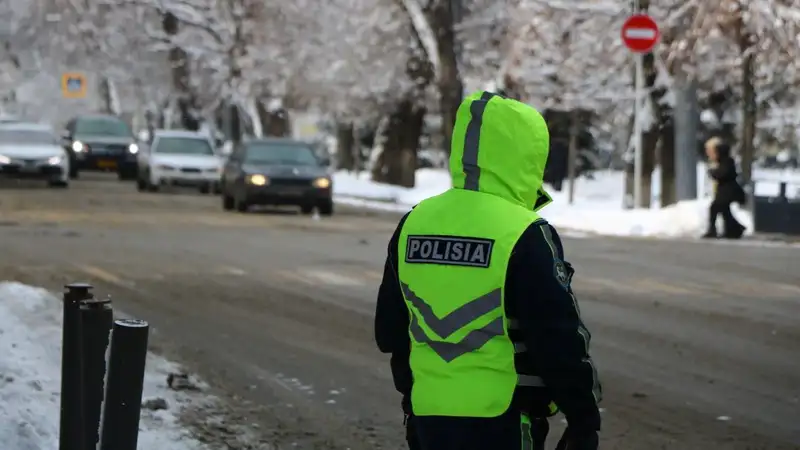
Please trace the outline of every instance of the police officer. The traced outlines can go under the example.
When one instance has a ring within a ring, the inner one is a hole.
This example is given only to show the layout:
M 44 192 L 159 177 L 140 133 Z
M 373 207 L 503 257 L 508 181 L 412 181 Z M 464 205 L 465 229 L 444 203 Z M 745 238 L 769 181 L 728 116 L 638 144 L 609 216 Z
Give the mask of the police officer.
M 564 259 L 562 244 L 554 228 L 536 213 L 552 200 L 542 187 L 550 137 L 543 116 L 523 103 L 487 92 L 478 92 L 466 98 L 458 110 L 453 135 L 450 161 L 453 189 L 423 201 L 402 219 L 389 243 L 387 260 L 377 302 L 375 322 L 376 343 L 382 352 L 391 354 L 391 366 L 396 389 L 403 394 L 403 406 L 409 428 L 409 445 L 416 443 L 424 450 L 512 450 L 542 448 L 542 436 L 536 431 L 553 411 L 551 401 L 555 401 L 569 423 L 558 448 L 572 450 L 597 449 L 601 418 L 598 406 L 602 392 L 589 351 L 590 335 L 582 321 L 571 283 L 574 270 Z

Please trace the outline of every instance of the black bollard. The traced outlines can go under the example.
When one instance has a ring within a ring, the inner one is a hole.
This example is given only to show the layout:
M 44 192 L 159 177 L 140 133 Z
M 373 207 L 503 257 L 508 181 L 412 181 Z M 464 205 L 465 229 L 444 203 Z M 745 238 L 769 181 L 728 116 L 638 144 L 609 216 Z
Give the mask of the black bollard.
M 84 426 L 83 415 L 81 386 L 81 358 L 80 305 L 82 301 L 94 298 L 91 292 L 92 286 L 84 283 L 75 283 L 64 286 L 66 290 L 63 295 L 63 318 L 62 341 L 60 424 L 59 441 L 59 450 L 83 450 L 82 431 Z
M 137 450 L 139 425 L 148 341 L 149 327 L 148 322 L 132 319 L 114 321 L 109 361 L 107 387 L 103 415 L 102 434 L 100 450 Z
M 105 392 L 106 354 L 109 344 L 113 318 L 113 313 L 110 300 L 97 300 L 93 299 L 82 302 L 80 310 L 82 354 L 82 397 L 84 408 L 83 442 L 85 450 L 95 450 L 100 439 L 100 423 L 102 407 Z

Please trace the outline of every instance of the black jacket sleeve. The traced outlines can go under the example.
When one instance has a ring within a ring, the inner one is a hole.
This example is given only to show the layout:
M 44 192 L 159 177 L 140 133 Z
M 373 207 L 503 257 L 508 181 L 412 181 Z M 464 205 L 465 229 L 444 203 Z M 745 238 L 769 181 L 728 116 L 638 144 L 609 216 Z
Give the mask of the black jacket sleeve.
M 736 165 L 734 159 L 727 157 L 729 158 L 721 158 L 715 167 L 710 168 L 708 172 L 711 177 L 718 182 L 723 183 L 736 181 L 737 175 Z
M 398 244 L 400 232 L 408 214 L 406 214 L 400 221 L 389 242 L 383 277 L 378 293 L 374 325 L 375 329 L 375 340 L 380 351 L 391 354 L 391 367 L 394 383 L 397 390 L 406 397 L 410 394 L 412 379 L 409 360 L 410 352 L 410 339 L 408 334 L 409 320 L 409 314 L 400 288 L 398 269 L 399 264 L 398 255 Z
M 601 389 L 595 367 L 589 353 L 590 334 L 580 316 L 580 310 L 571 286 L 574 270 L 564 259 L 564 253 L 561 241 L 555 229 L 544 221 L 539 221 L 528 228 L 517 242 L 509 262 L 505 297 L 508 311 L 518 320 L 525 343 L 533 360 L 532 363 L 548 387 L 549 394 L 566 417 L 571 433 L 594 433 L 599 430 L 601 421 L 598 404 L 601 398 Z

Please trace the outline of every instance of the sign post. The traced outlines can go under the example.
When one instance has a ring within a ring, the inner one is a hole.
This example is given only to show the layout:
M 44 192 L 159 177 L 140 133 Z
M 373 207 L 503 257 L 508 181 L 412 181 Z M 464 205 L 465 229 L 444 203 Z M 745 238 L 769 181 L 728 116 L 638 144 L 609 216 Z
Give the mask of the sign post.
M 87 82 L 86 77 L 83 73 L 77 72 L 68 72 L 62 74 L 61 81 L 62 94 L 64 98 L 71 99 L 82 99 L 86 97 L 87 89 Z
M 634 53 L 636 58 L 635 91 L 634 149 L 634 208 L 642 207 L 643 150 L 642 145 L 643 121 L 643 98 L 644 88 L 643 55 L 651 51 L 658 42 L 660 34 L 657 24 L 651 17 L 643 14 L 634 14 L 628 18 L 622 26 L 621 35 L 623 42 L 630 51 Z M 634 10 L 639 11 L 638 0 Z

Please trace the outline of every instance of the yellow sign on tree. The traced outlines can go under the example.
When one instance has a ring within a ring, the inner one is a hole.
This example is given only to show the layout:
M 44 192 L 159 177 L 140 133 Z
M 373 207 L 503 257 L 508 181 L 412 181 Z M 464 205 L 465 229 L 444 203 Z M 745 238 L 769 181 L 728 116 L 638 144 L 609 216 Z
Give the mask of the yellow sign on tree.
M 85 98 L 87 90 L 87 81 L 84 73 L 74 72 L 63 73 L 61 81 L 62 93 L 65 98 L 76 99 Z

